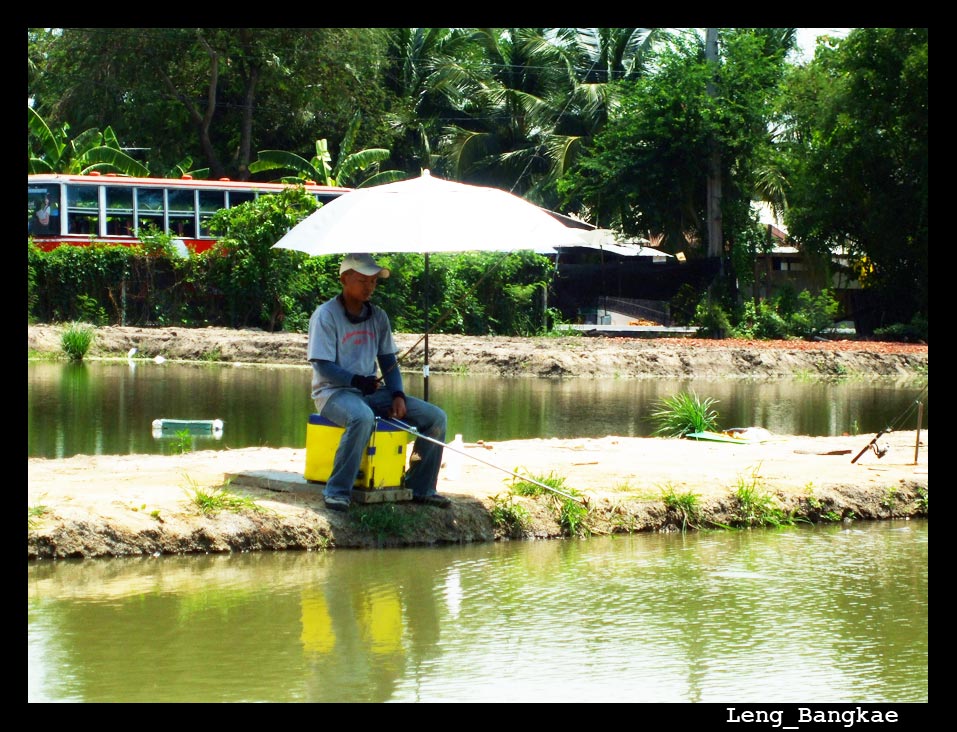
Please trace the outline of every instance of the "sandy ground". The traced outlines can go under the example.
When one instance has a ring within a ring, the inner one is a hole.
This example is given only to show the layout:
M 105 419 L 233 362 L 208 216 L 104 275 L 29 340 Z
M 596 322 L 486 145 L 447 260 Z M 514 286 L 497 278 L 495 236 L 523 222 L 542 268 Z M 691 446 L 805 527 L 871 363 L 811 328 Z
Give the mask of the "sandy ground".
M 825 437 L 771 435 L 766 441 L 735 444 L 691 439 L 608 437 L 593 439 L 539 439 L 465 444 L 461 459 L 451 458 L 440 475 L 439 491 L 451 496 L 488 497 L 506 491 L 518 476 L 560 476 L 568 488 L 597 497 L 630 494 L 656 495 L 666 488 L 712 496 L 721 494 L 743 482 L 756 482 L 797 495 L 818 487 L 838 485 L 887 486 L 909 482 L 926 483 L 929 432 L 912 430 L 895 432 L 880 437 L 877 443 L 888 451 L 881 457 L 870 448 L 854 464 L 851 460 L 867 447 L 874 435 Z M 321 484 L 298 486 L 305 464 L 305 449 L 246 448 L 234 450 L 193 452 L 181 455 L 77 456 L 58 460 L 28 459 L 28 502 L 60 506 L 94 504 L 104 513 L 145 504 L 149 507 L 175 506 L 195 487 L 219 487 L 230 481 L 242 485 L 244 476 L 268 471 L 290 482 L 289 492 L 321 491 Z M 453 462 L 458 462 L 457 477 L 450 476 Z
M 735 519 L 735 492 L 742 488 L 773 497 L 775 504 L 817 521 L 825 513 L 832 518 L 875 519 L 926 515 L 928 475 L 928 431 L 892 432 L 878 440 L 883 456 L 868 448 L 855 464 L 850 460 L 868 446 L 868 436 L 828 437 L 772 436 L 767 442 L 741 445 L 683 439 L 609 437 L 577 440 L 527 440 L 466 445 L 456 476 L 450 477 L 451 461 L 440 476 L 438 490 L 454 499 L 451 511 L 398 503 L 406 510 L 430 512 L 413 534 L 389 540 L 393 544 L 490 541 L 504 537 L 503 529 L 492 522 L 491 513 L 497 504 L 507 500 L 517 474 L 541 481 L 560 477 L 557 487 L 588 506 L 592 532 L 675 530 L 681 518 L 665 509 L 664 494 L 695 495 L 709 521 L 728 525 Z M 28 507 L 44 507 L 35 529 L 28 532 L 28 558 L 326 548 L 376 545 L 381 541 L 362 531 L 362 518 L 325 510 L 318 484 L 304 483 L 305 449 L 249 449 L 195 452 L 179 456 L 77 456 L 61 460 L 28 459 Z M 222 488 L 255 501 L 267 514 L 201 514 L 190 500 L 197 490 L 209 493 Z M 531 511 L 532 520 L 519 538 L 552 538 L 564 535 L 551 502 L 523 497 L 519 502 Z M 265 488 L 260 476 L 270 476 Z

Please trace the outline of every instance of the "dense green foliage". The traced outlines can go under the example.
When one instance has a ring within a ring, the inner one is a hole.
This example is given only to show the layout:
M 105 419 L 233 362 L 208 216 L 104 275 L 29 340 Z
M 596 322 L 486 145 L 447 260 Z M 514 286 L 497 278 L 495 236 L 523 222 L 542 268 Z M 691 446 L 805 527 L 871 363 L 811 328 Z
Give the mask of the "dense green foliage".
M 717 58 L 710 59 L 697 29 L 623 28 L 69 28 L 28 30 L 28 158 L 31 170 L 102 170 L 235 178 L 310 177 L 354 185 L 417 175 L 424 166 L 445 177 L 496 186 L 543 205 L 661 243 L 666 250 L 696 257 L 721 251 L 723 280 L 712 288 L 708 316 L 723 308 L 733 322 L 741 315 L 736 288 L 752 281 L 754 257 L 769 244 L 750 210 L 755 199 L 773 204 L 806 254 L 829 258 L 833 246 L 846 247 L 863 288 L 854 306 L 876 329 L 927 318 L 927 29 L 856 29 L 842 41 L 821 44 L 813 61 L 798 67 L 787 62 L 796 29 L 756 28 L 718 29 Z M 67 277 L 63 294 L 47 291 L 56 281 L 33 269 L 27 295 L 33 313 L 85 310 L 112 321 L 124 308 L 115 285 L 143 275 L 147 284 L 132 295 L 133 318 L 151 321 L 257 323 L 266 327 L 302 327 L 303 302 L 317 293 L 292 275 L 314 265 L 262 255 L 271 245 L 238 237 L 223 261 L 130 260 L 125 275 L 86 267 Z M 544 326 L 537 314 L 529 320 L 462 308 L 445 327 L 493 331 L 511 321 L 519 333 Z M 499 282 L 498 289 L 534 314 L 547 277 L 542 273 Z M 707 180 L 720 180 L 721 241 L 708 242 Z M 448 276 L 434 257 L 439 290 L 429 308 L 451 300 L 442 288 L 464 291 L 468 277 Z M 826 270 L 812 298 L 831 284 Z

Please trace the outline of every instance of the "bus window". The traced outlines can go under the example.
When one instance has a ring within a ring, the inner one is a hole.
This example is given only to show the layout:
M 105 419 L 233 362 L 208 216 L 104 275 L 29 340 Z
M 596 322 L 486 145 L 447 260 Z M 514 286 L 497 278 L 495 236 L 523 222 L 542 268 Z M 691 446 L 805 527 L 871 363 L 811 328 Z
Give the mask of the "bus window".
M 228 191 L 228 207 L 232 208 L 251 201 L 255 200 L 256 194 L 251 191 Z
M 152 188 L 137 188 L 135 191 L 137 227 L 137 235 L 144 236 L 146 230 L 153 230 L 158 233 L 164 233 L 164 189 Z
M 60 234 L 59 199 L 59 186 L 54 184 L 48 185 L 28 185 L 28 233 L 38 236 L 55 235 Z
M 131 188 L 113 187 L 106 187 L 106 234 L 116 236 L 134 236 L 133 215 L 133 192 Z
M 168 189 L 167 193 L 169 210 L 169 232 L 172 236 L 194 238 L 195 234 L 195 194 L 194 190 Z
M 222 191 L 206 191 L 202 190 L 198 192 L 199 198 L 200 234 L 201 237 L 210 237 L 209 226 L 209 221 L 215 213 L 226 207 L 225 200 L 225 193 Z
M 94 186 L 67 185 L 67 234 L 79 234 L 95 236 L 99 234 L 99 209 L 98 196 L 99 188 Z

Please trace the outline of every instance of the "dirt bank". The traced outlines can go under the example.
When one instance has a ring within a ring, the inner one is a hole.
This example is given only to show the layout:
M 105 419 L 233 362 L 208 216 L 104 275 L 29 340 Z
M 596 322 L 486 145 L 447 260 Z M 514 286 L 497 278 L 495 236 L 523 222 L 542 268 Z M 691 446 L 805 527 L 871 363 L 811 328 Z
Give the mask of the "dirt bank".
M 521 338 L 492 336 L 480 337 L 433 334 L 429 336 L 429 365 L 432 373 L 491 374 L 510 376 L 607 378 L 681 377 L 726 378 L 757 378 L 855 376 L 910 377 L 927 370 L 928 350 L 927 345 L 857 341 L 756 341 L 661 338 L 590 337 L 586 336 Z M 134 358 L 163 357 L 167 359 L 295 365 L 305 366 L 306 335 L 217 328 L 142 328 L 111 326 L 97 329 L 90 358 L 126 357 L 131 348 L 137 348 Z M 40 354 L 61 355 L 61 326 L 38 325 L 28 327 L 28 351 Z M 424 360 L 424 341 L 419 334 L 396 334 L 402 368 L 420 370 Z
M 586 510 L 581 527 L 592 535 L 742 524 L 743 517 L 763 506 L 815 522 L 927 516 L 928 432 L 894 432 L 880 440 L 883 457 L 869 449 L 855 464 L 850 461 L 868 444 L 870 437 L 827 437 L 773 436 L 768 442 L 741 445 L 678 439 L 613 437 L 575 440 L 527 440 L 466 445 L 465 451 L 478 459 L 464 458 L 457 479 L 440 474 L 439 490 L 454 500 L 450 510 L 407 504 L 355 505 L 347 515 L 324 509 L 319 484 L 297 485 L 305 463 L 305 450 L 256 448 L 191 453 L 179 456 L 77 456 L 61 460 L 28 459 L 28 507 L 35 510 L 35 526 L 28 533 L 28 559 L 152 554 L 358 547 L 388 545 L 483 542 L 506 538 L 555 538 L 568 534 L 561 520 L 561 496 L 512 497 L 513 477 L 501 469 L 535 477 L 560 476 L 559 488 L 581 496 Z M 252 500 L 259 510 L 201 512 L 192 498 L 199 493 L 214 493 L 224 486 L 233 494 Z M 501 522 L 503 509 L 518 505 L 529 513 L 522 526 Z M 289 484 L 266 488 L 248 478 L 265 473 L 288 476 Z M 665 498 L 693 495 L 699 513 L 690 516 Z M 741 501 L 742 494 L 755 497 L 751 505 Z
M 753 508 L 740 498 L 752 494 L 768 508 L 814 522 L 927 516 L 928 431 L 893 432 L 878 441 L 885 454 L 869 449 L 852 464 L 873 435 L 815 438 L 774 434 L 762 443 L 732 444 L 673 439 L 608 437 L 576 440 L 527 440 L 467 445 L 460 475 L 454 481 L 443 471 L 438 489 L 453 498 L 452 510 L 405 504 L 353 508 L 347 515 L 325 510 L 318 487 L 297 485 L 305 463 L 305 450 L 256 448 L 191 453 L 183 455 L 77 456 L 61 460 L 28 459 L 29 559 L 455 543 L 520 538 L 552 538 L 568 535 L 553 493 L 538 497 L 512 497 L 513 471 L 533 477 L 559 476 L 587 508 L 580 527 L 585 534 L 674 530 L 696 526 L 739 525 Z M 808 375 L 913 378 L 928 371 L 926 345 L 847 342 L 755 342 L 576 337 L 523 339 L 430 336 L 430 368 L 439 372 L 540 376 L 637 378 L 661 376 L 768 378 Z M 123 357 L 135 346 L 136 357 L 304 365 L 305 336 L 219 329 L 151 329 L 110 327 L 98 329 L 91 357 Z M 192 499 L 200 492 L 214 493 L 223 488 L 254 502 L 256 509 L 202 513 Z M 60 354 L 59 327 L 30 326 L 27 347 L 35 354 Z M 397 337 L 407 369 L 421 366 L 419 336 L 404 334 Z M 265 488 L 246 478 L 264 471 L 290 476 L 289 484 Z M 693 516 L 667 498 L 693 496 Z M 517 515 L 516 505 L 528 512 L 521 525 L 502 520 Z

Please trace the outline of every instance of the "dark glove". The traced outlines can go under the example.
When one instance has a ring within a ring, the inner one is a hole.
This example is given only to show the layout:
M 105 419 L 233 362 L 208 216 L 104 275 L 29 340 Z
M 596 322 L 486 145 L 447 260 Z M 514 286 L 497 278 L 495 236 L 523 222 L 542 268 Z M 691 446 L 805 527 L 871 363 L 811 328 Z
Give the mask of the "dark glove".
M 378 389 L 378 381 L 376 377 L 372 376 L 362 376 L 357 374 L 352 377 L 350 384 L 351 386 L 360 390 L 365 397 L 372 394 Z

